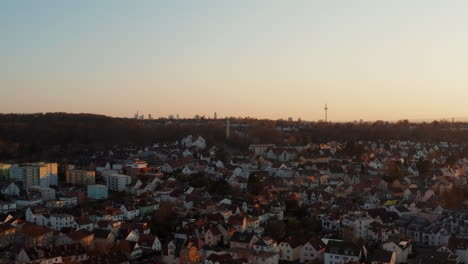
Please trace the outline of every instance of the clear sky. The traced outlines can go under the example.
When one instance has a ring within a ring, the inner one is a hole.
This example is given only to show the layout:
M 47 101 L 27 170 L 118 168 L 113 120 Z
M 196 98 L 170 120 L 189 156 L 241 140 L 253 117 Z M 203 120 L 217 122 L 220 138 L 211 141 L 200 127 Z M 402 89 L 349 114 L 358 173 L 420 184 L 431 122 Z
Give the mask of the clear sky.
M 130 117 L 138 108 L 141 113 L 163 116 L 178 114 L 182 117 L 192 117 L 196 114 L 212 116 L 215 111 L 221 116 L 247 116 L 273 118 L 301 117 L 306 120 L 323 119 L 323 104 L 328 103 L 330 121 L 454 117 L 468 117 L 468 0 L 323 0 L 319 1 L 309 0 L 200 0 L 132 1 L 126 0 L 34 1 L 12 0 L 0 2 L 0 112 L 82 112 Z

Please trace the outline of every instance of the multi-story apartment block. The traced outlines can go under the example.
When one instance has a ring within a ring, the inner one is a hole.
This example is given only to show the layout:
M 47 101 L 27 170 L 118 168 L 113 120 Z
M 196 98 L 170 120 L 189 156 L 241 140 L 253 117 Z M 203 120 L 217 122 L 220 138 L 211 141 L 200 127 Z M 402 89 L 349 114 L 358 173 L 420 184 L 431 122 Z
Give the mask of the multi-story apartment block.
M 105 175 L 107 176 L 105 177 L 106 183 L 107 187 L 108 185 L 109 190 L 118 191 L 120 192 L 125 190 L 127 186 L 131 183 L 131 177 L 127 175 L 119 174 L 114 173 L 114 174 Z
M 80 185 L 84 185 L 95 184 L 95 174 L 97 174 L 93 171 L 85 170 L 78 170 L 72 169 L 67 172 L 66 178 L 66 182 L 67 184 Z
M 25 189 L 31 186 L 38 186 L 47 187 L 58 184 L 58 167 L 57 163 L 47 163 L 41 162 L 37 163 L 28 163 L 11 166 L 9 170 L 10 180 L 22 182 Z

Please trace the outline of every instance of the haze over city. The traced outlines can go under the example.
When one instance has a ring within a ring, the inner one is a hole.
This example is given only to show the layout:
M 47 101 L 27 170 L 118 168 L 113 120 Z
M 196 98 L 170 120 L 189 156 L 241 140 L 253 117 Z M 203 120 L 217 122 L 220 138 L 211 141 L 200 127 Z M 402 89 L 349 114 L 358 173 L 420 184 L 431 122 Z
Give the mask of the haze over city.
M 468 116 L 466 101 L 468 97 L 468 30 L 467 1 L 384 1 L 257 1 L 137 1 L 43 1 L 6 1 L 0 4 L 0 85 L 2 92 L 0 99 L 0 113 L 60 112 L 93 113 L 130 118 L 136 110 L 156 117 L 174 114 L 192 118 L 195 114 L 211 116 L 215 110 L 221 116 L 247 116 L 272 119 L 293 117 L 308 120 L 323 119 L 323 104 L 329 104 L 329 119 L 333 121 L 460 118 Z
M 468 0 L 399 0 L 89 0 L 69 1 L 39 0 L 0 0 L 0 263 L 37 264 L 453 264 L 468 264 Z

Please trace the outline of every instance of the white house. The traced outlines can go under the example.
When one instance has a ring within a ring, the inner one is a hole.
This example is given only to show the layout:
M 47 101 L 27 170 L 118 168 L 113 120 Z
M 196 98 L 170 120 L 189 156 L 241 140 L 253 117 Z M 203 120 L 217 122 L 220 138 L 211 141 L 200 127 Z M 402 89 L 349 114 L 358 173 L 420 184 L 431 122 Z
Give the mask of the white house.
M 139 238 L 138 242 L 141 248 L 146 249 L 151 249 L 154 251 L 161 251 L 162 248 L 161 243 L 159 239 L 156 235 L 146 234 L 141 234 Z
M 123 205 L 119 208 L 121 209 L 124 215 L 125 220 L 129 220 L 133 219 L 139 215 L 140 211 L 139 209 L 132 205 Z
M 78 226 L 73 216 L 72 215 L 64 214 L 52 214 L 50 217 L 50 226 L 55 230 L 59 230 L 59 231 L 63 228 L 68 227 L 72 227 L 76 228 Z
M 260 264 L 278 264 L 279 259 L 278 254 L 279 253 L 271 252 L 256 252 L 252 258 L 251 258 L 253 261 L 253 263 Z
M 356 245 L 352 243 L 342 241 L 334 240 L 329 240 L 324 255 L 324 264 L 337 264 L 346 263 L 352 261 L 359 262 L 361 259 L 366 258 L 365 252 L 366 252 L 364 248 Z
M 326 247 L 325 243 L 318 236 L 314 235 L 302 246 L 302 247 L 300 251 L 300 262 L 302 263 L 316 260 L 321 261 L 323 260 L 324 254 Z
M 254 244 L 253 248 L 255 251 L 274 252 L 278 252 L 277 243 L 275 240 L 270 237 L 267 236 L 260 239 Z
M 302 246 L 296 238 L 292 237 L 288 237 L 278 245 L 279 255 L 280 260 L 292 261 L 296 261 L 299 260 Z
M 19 196 L 20 194 L 20 189 L 18 185 L 13 182 L 10 183 L 2 188 L 1 191 L 2 194 L 6 196 Z
M 221 232 L 217 226 L 213 226 L 206 231 L 204 235 L 205 243 L 206 244 L 209 246 L 216 246 L 222 242 L 223 242 L 223 237 Z

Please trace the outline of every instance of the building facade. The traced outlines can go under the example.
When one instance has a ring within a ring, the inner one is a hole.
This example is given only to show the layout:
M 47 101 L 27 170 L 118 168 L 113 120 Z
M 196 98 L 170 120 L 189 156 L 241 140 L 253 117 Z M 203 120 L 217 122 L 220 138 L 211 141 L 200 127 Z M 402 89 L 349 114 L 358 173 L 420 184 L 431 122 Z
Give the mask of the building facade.
M 95 184 L 95 173 L 94 171 L 82 170 L 74 170 L 74 169 L 68 171 L 66 177 L 66 182 L 67 184 L 80 185 L 84 185 Z
M 98 199 L 107 199 L 108 197 L 108 187 L 104 185 L 96 184 L 92 185 L 88 185 L 87 188 L 87 193 L 89 198 Z

